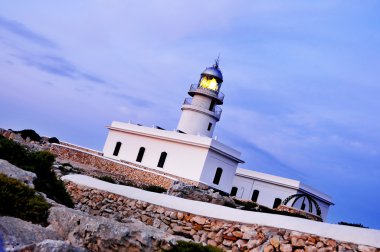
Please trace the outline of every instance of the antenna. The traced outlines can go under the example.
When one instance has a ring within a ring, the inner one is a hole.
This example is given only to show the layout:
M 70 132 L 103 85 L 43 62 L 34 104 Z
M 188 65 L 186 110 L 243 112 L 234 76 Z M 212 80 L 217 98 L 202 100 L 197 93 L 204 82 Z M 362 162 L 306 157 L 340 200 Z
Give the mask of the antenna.
M 217 68 L 215 69 L 219 69 L 220 53 L 219 52 L 217 59 L 216 58 L 215 63 L 213 67 Z

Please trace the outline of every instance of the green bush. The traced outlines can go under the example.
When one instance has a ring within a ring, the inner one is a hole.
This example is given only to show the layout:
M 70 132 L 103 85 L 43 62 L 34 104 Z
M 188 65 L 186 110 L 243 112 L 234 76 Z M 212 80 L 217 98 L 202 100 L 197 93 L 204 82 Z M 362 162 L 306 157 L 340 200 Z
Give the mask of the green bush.
M 35 223 L 40 224 L 46 224 L 47 220 L 49 205 L 42 196 L 35 194 L 35 191 L 16 179 L 10 178 L 4 175 L 5 174 L 0 174 L 0 215 L 12 216 L 18 218 Z
M 178 241 L 176 245 L 172 246 L 172 248 L 166 251 L 171 252 L 221 252 L 224 251 L 216 247 L 210 246 L 211 245 L 204 246 L 201 244 L 196 243 L 192 242 Z
M 116 182 L 112 177 L 108 176 L 102 176 L 97 179 L 99 179 L 104 181 L 107 182 L 111 183 L 116 184 Z
M 48 142 L 51 143 L 55 143 L 59 144 L 60 142 L 56 137 L 52 137 L 48 139 Z
M 20 145 L 10 140 L 0 136 L 0 158 L 5 160 L 22 169 L 34 172 L 37 176 L 37 178 L 34 182 L 36 189 L 46 194 L 50 198 L 61 204 L 63 204 L 69 207 L 73 207 L 74 205 L 69 194 L 68 194 L 62 181 L 56 178 L 55 174 L 52 169 L 53 164 L 55 159 L 54 155 L 47 151 L 31 152 Z
M 168 191 L 164 188 L 159 186 L 151 185 L 147 185 L 149 186 L 144 186 L 142 189 L 153 192 L 162 193 Z
M 355 223 L 351 223 L 340 221 L 342 222 L 338 222 L 339 225 L 344 225 L 363 228 L 369 228 L 363 225 L 364 224 Z
M 14 131 L 14 133 L 18 133 L 22 135 L 21 136 L 25 141 L 28 136 L 30 139 L 31 140 L 39 142 L 41 141 L 41 139 L 40 135 L 35 132 L 34 130 L 30 129 L 23 129 L 25 130 L 18 131 Z

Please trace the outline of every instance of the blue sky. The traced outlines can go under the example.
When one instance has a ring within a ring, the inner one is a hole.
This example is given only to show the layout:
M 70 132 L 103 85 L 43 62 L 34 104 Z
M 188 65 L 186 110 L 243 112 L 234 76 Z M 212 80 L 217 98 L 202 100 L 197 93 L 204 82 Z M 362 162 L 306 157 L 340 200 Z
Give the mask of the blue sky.
M 1 1 L 0 6 L 0 102 L 1 109 L 0 127 L 16 129 L 33 128 L 42 135 L 55 136 L 62 140 L 101 150 L 107 134 L 106 126 L 114 120 L 126 121 L 175 129 L 180 115 L 180 107 L 190 85 L 197 82 L 200 74 L 220 54 L 220 65 L 224 75 L 222 90 L 226 95 L 222 116 L 215 133 L 219 140 L 242 151 L 242 157 L 246 162 L 243 167 L 282 176 L 298 179 L 332 196 L 336 205 L 330 209 L 329 222 L 347 221 L 380 229 L 380 119 L 379 115 L 380 107 L 380 3 L 376 1 L 195 1 L 38 1 Z

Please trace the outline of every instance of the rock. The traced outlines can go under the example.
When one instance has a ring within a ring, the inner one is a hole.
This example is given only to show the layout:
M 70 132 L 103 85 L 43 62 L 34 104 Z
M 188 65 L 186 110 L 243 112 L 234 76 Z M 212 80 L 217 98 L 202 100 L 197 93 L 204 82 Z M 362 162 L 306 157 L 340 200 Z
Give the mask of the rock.
M 177 218 L 178 220 L 182 220 L 184 218 L 184 214 L 182 212 L 178 212 L 177 214 Z
M 233 241 L 231 240 L 225 240 L 227 239 L 223 240 L 223 243 L 222 244 L 227 247 L 231 247 L 233 243 Z
M 359 245 L 358 248 L 359 251 L 362 252 L 376 252 L 376 248 L 363 245 Z
M 273 252 L 274 251 L 274 247 L 272 245 L 269 245 L 265 246 L 263 251 L 266 252 Z
M 314 246 L 306 246 L 305 248 L 305 252 L 317 252 L 317 248 Z
M 56 230 L 59 235 L 66 238 L 73 245 L 87 248 L 92 251 L 126 250 L 131 251 L 135 250 L 140 251 L 152 251 L 158 248 L 168 248 L 179 240 L 189 241 L 182 237 L 170 235 L 159 229 L 146 225 L 140 221 L 131 218 L 127 223 L 122 223 L 102 217 L 89 215 L 80 211 L 62 207 L 51 207 L 48 221 L 50 224 L 49 228 Z
M 58 240 L 44 240 L 44 241 L 34 244 L 24 246 L 18 249 L 14 250 L 14 252 L 20 251 L 46 252 L 86 252 L 87 250 L 83 248 L 73 246 L 66 242 Z
M 280 251 L 283 252 L 292 252 L 292 246 L 289 244 L 281 244 L 280 247 Z
M 0 233 L 2 234 L 6 250 L 14 249 L 23 246 L 40 242 L 47 239 L 58 240 L 64 240 L 64 236 L 61 235 L 53 230 L 45 228 L 41 226 L 30 223 L 17 218 L 9 217 L 0 217 Z
M 192 218 L 191 221 L 201 225 L 204 225 L 206 223 L 207 219 L 203 217 L 199 216 L 196 216 Z
M 9 177 L 14 178 L 24 183 L 29 186 L 29 187 L 34 188 L 34 186 L 33 181 L 37 178 L 36 174 L 32 172 L 26 171 L 11 164 L 8 161 L 0 159 L 0 173 L 2 173 Z
M 280 244 L 280 240 L 278 236 L 274 236 L 276 237 L 272 237 L 270 240 L 270 244 L 275 248 L 278 248 Z
M 207 245 L 213 246 L 217 246 L 217 244 L 213 239 L 212 241 L 211 239 L 207 241 Z

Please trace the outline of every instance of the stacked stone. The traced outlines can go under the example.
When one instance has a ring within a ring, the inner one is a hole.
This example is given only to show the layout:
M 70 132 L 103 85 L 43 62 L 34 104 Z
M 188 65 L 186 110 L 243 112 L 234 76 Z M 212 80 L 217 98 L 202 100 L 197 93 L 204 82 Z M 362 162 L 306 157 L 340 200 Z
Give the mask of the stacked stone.
M 166 189 L 170 188 L 175 180 L 165 176 L 161 176 L 160 174 L 133 168 L 127 165 L 121 164 L 105 158 L 101 156 L 88 153 L 68 147 L 63 146 L 61 145 L 53 144 L 50 149 L 53 154 L 57 155 L 57 160 L 63 163 L 68 162 L 72 163 L 75 166 L 87 170 L 98 170 L 110 173 L 117 175 L 124 176 L 129 180 L 134 181 L 138 181 L 146 185 L 153 185 L 162 187 Z
M 188 238 L 196 242 L 216 246 L 227 251 L 263 251 L 267 252 L 276 251 L 288 252 L 295 251 L 299 252 L 306 251 L 312 252 L 347 251 L 376 252 L 380 250 L 372 247 L 339 241 L 310 234 L 277 228 L 250 224 L 245 224 L 216 219 L 200 216 L 163 207 L 148 203 L 143 201 L 132 199 L 107 192 L 76 185 L 76 184 L 69 182 L 67 188 L 76 204 L 76 208 L 88 213 L 95 215 L 113 218 L 121 222 L 128 222 L 132 217 L 140 220 L 146 224 L 153 226 L 171 234 L 178 235 Z

